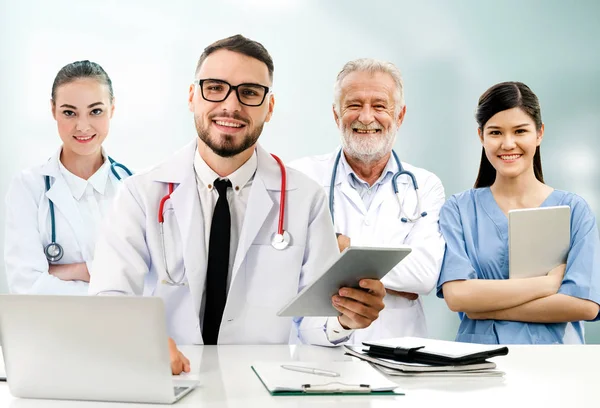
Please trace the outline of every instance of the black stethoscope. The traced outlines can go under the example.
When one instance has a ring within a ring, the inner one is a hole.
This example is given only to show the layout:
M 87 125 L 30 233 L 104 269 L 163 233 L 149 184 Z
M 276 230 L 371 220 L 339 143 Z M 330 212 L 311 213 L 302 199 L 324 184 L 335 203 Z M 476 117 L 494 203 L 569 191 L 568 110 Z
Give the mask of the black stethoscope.
M 275 249 L 280 250 L 287 248 L 291 241 L 291 237 L 289 233 L 284 230 L 286 190 L 286 170 L 284 165 L 280 158 L 273 154 L 270 155 L 277 161 L 280 168 L 281 174 L 281 188 L 279 210 L 278 226 L 277 231 L 272 234 L 271 244 Z M 168 183 L 168 194 L 161 198 L 158 210 L 158 221 L 160 230 L 161 242 L 161 246 L 164 266 L 167 278 L 162 280 L 161 283 L 172 286 L 186 286 L 185 277 L 185 268 L 179 280 L 173 280 L 168 266 L 166 254 L 164 234 L 164 218 L 163 214 L 166 201 L 169 200 L 174 190 L 174 183 Z
M 397 198 L 399 206 L 399 217 L 403 223 L 409 222 L 413 223 L 421 218 L 426 216 L 427 212 L 421 210 L 421 204 L 417 181 L 413 173 L 407 170 L 404 170 L 398 157 L 394 150 L 392 150 L 392 154 L 397 164 L 399 171 L 394 174 L 391 181 L 394 193 Z M 399 192 L 397 184 L 397 178 L 402 175 L 407 175 L 411 179 L 415 192 L 417 200 L 416 211 L 411 217 L 406 214 L 403 217 L 403 212 L 402 199 Z M 332 173 L 329 194 L 329 207 L 333 223 L 335 226 L 334 213 L 334 191 L 338 165 L 342 154 L 342 150 L 340 150 L 337 155 L 333 168 Z
M 51 220 L 51 243 L 45 246 L 44 251 L 46 257 L 49 262 L 57 262 L 64 256 L 64 250 L 61 245 L 56 242 L 56 228 L 54 204 L 49 198 L 49 205 Z M 111 171 L 116 178 L 120 181 L 123 178 L 117 173 L 117 168 L 120 168 L 124 170 L 129 177 L 133 173 L 124 165 L 113 160 L 113 159 L 109 157 Z M 50 176 L 44 175 L 46 192 L 50 191 Z

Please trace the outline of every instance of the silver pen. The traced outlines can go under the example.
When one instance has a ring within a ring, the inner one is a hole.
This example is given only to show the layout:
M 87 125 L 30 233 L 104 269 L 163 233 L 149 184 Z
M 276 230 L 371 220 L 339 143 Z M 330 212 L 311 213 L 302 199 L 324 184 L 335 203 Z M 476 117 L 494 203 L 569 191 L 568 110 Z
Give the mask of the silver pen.
M 341 375 L 338 373 L 333 371 L 325 370 L 317 368 L 313 368 L 300 366 L 288 365 L 281 365 L 281 368 L 288 370 L 293 371 L 318 375 L 332 377 L 338 377 Z

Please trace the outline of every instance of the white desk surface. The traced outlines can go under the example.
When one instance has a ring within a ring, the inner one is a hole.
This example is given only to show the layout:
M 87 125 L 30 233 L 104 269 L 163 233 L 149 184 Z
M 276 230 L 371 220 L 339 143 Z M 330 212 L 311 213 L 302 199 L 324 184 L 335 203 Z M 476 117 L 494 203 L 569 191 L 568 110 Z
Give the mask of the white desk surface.
M 336 361 L 352 359 L 343 355 L 342 348 L 328 348 L 309 346 L 283 346 L 190 346 L 180 348 L 191 359 L 192 371 L 188 376 L 201 381 L 201 386 L 177 403 L 174 407 L 241 407 L 245 408 L 264 407 L 330 407 L 336 404 L 343 408 L 369 407 L 373 408 L 402 407 L 503 407 L 507 408 L 528 407 L 600 407 L 600 376 L 597 371 L 600 364 L 600 346 L 593 345 L 577 346 L 509 346 L 509 355 L 494 359 L 499 369 L 507 372 L 504 378 L 407 378 L 391 377 L 405 392 L 406 396 L 307 396 L 271 397 L 250 367 L 253 362 L 264 361 Z M 11 397 L 6 383 L 0 383 L 0 407 L 20 408 L 121 407 L 150 407 L 154 405 L 18 399 Z

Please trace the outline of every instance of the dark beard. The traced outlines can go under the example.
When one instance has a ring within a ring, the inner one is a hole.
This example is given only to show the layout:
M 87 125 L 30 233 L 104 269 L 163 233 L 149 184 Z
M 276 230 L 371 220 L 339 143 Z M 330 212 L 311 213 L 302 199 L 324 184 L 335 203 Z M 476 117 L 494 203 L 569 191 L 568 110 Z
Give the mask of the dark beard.
M 254 132 L 247 134 L 238 146 L 234 145 L 234 136 L 223 134 L 220 135 L 220 143 L 215 143 L 215 141 L 211 140 L 209 132 L 200 120 L 195 117 L 194 119 L 198 136 L 214 153 L 222 157 L 227 158 L 235 156 L 241 153 L 254 145 L 258 140 L 264 126 L 264 122 L 254 130 Z

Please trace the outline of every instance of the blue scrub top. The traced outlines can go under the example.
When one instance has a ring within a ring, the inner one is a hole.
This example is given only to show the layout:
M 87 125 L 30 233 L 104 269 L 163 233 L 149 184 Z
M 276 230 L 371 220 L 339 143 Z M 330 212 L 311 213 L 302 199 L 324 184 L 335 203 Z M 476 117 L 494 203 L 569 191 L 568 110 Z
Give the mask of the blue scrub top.
M 448 281 L 474 279 L 509 279 L 508 254 L 508 219 L 498 206 L 488 187 L 466 191 L 452 196 L 441 209 L 439 221 L 441 231 L 446 241 L 446 250 L 437 287 L 437 296 L 443 298 L 442 285 Z M 593 301 L 600 304 L 600 238 L 595 218 L 584 199 L 572 193 L 554 190 L 540 207 L 567 205 L 571 208 L 571 242 L 564 279 L 558 293 Z M 584 331 L 582 322 L 548 324 L 493 320 L 471 320 L 462 311 L 459 315 L 461 321 L 456 341 L 490 344 L 529 344 L 584 343 Z

